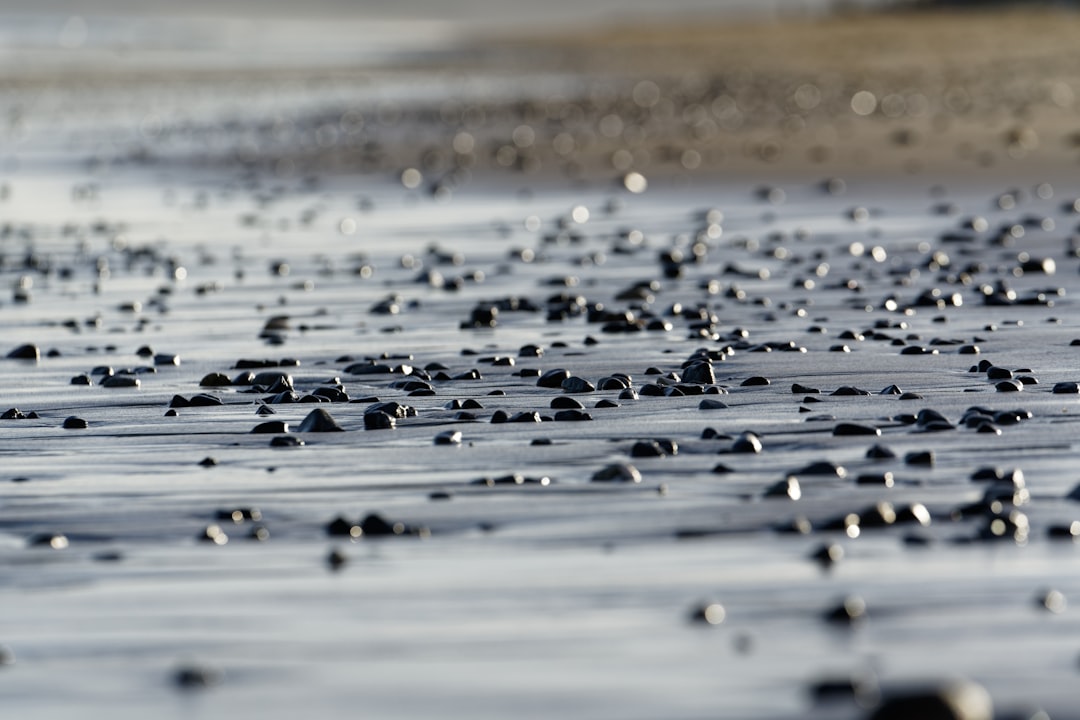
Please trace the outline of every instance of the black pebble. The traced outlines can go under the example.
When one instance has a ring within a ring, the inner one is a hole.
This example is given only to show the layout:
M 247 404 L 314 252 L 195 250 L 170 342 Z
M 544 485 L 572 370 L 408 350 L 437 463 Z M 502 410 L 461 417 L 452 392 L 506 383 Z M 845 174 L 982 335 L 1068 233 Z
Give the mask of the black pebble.
M 449 430 L 438 433 L 434 438 L 434 445 L 460 445 L 462 441 L 462 434 L 460 431 Z
M 63 429 L 84 429 L 88 428 L 88 422 L 84 419 L 74 416 L 70 416 L 63 421 Z
M 88 386 L 93 385 L 93 381 L 90 376 L 85 374 L 81 374 L 71 378 L 70 383 L 71 385 Z
M 11 359 L 40 361 L 40 350 L 36 345 L 30 344 L 24 344 L 13 349 L 7 354 L 7 358 Z
M 590 421 L 594 419 L 592 417 L 589 413 L 579 410 L 563 410 L 555 413 L 554 417 L 554 421 L 561 422 Z
M 370 430 L 393 429 L 396 425 L 396 421 L 394 417 L 382 411 L 368 412 L 364 414 L 364 424 L 365 430 Z
M 287 433 L 290 431 L 287 423 L 283 421 L 274 421 L 267 421 L 259 424 L 254 427 L 251 432 L 255 434 L 266 434 Z
M 875 445 L 868 449 L 866 455 L 866 459 L 881 460 L 893 459 L 897 456 L 892 450 L 885 446 L 879 445 Z
M 298 432 L 340 432 L 344 430 L 324 408 L 316 408 L 307 415 L 298 427 Z
M 218 685 L 222 680 L 222 673 L 215 669 L 196 665 L 180 667 L 173 675 L 173 684 L 184 690 L 193 690 L 204 689 Z
M 1052 392 L 1054 394 L 1075 394 L 1080 393 L 1080 384 L 1073 382 L 1062 382 L 1054 385 Z
M 699 403 L 698 408 L 701 410 L 708 410 L 725 409 L 729 407 L 727 404 L 719 400 L 709 398 L 705 398 Z
M 772 384 L 767 378 L 760 376 L 753 376 L 743 381 L 740 386 L 744 387 L 761 386 L 766 386 Z
M 556 389 L 562 389 L 562 383 L 570 377 L 570 373 L 564 369 L 553 369 L 542 374 L 537 381 L 537 386 Z
M 1016 380 L 1006 380 L 996 384 L 995 387 L 998 392 L 1020 392 L 1023 388 L 1023 384 Z
M 840 423 L 834 427 L 833 436 L 880 436 L 882 432 L 878 428 L 867 425 L 852 423 Z
M 551 400 L 550 407 L 553 409 L 584 409 L 584 406 L 576 399 L 564 396 L 559 396 Z
M 981 686 L 969 681 L 956 681 L 940 687 L 917 688 L 887 693 L 885 698 L 870 716 L 868 720 L 909 720 L 915 718 L 922 720 L 992 720 L 994 714 L 990 696 Z
M 734 442 L 731 448 L 731 453 L 750 454 L 756 454 L 761 452 L 763 448 L 760 438 L 754 433 L 749 431 L 741 434 Z
M 792 385 L 791 390 L 793 394 L 820 394 L 820 389 L 809 387 L 796 383 Z
M 935 455 L 933 451 L 914 451 L 905 454 L 904 459 L 905 464 L 912 466 L 933 467 L 935 460 Z

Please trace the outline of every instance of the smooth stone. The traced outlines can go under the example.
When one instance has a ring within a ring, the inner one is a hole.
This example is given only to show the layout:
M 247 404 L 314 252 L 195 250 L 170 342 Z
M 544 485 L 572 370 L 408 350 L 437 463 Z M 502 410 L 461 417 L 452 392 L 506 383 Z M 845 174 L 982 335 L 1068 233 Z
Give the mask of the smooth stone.
M 324 408 L 316 408 L 307 415 L 298 427 L 298 432 L 341 432 L 344 430 Z
M 632 447 L 630 453 L 631 457 L 645 458 L 652 457 L 664 457 L 668 454 L 657 441 L 653 440 L 637 441 Z
M 881 460 L 893 459 L 897 456 L 892 450 L 885 446 L 879 445 L 875 445 L 867 450 L 866 459 Z
M 879 392 L 879 395 L 901 395 L 904 393 L 897 385 L 893 384 L 885 388 Z
M 827 610 L 824 615 L 824 620 L 837 624 L 845 624 L 849 625 L 860 622 L 866 618 L 867 612 L 866 602 L 860 597 L 852 595 L 847 597 L 840 603 L 836 606 Z
M 902 401 L 920 400 L 924 399 L 922 395 L 916 392 L 904 392 L 898 396 L 898 399 Z
M 602 399 L 595 404 L 595 407 L 599 409 L 605 409 L 616 408 L 620 407 L 620 404 L 616 402 L 609 399 Z
M 261 371 L 253 376 L 251 384 L 266 387 L 268 392 L 281 392 L 294 389 L 293 379 L 292 375 L 287 372 L 279 370 Z
M 784 480 L 778 482 L 768 487 L 764 493 L 764 497 L 771 498 L 786 498 L 792 500 L 799 500 L 801 497 L 801 487 L 797 478 L 793 476 L 789 476 Z
M 842 386 L 829 395 L 836 396 L 868 396 L 872 394 L 868 391 L 862 390 L 852 386 Z
M 590 382 L 580 377 L 572 376 L 565 379 L 561 384 L 561 388 L 564 392 L 573 393 L 590 393 L 595 391 L 596 387 Z
M 255 434 L 289 433 L 289 428 L 288 423 L 280 420 L 268 421 L 259 424 L 254 427 L 251 432 Z
M 733 453 L 748 454 L 756 454 L 762 452 L 763 446 L 759 436 L 752 432 L 743 432 L 734 441 L 730 451 Z
M 228 376 L 219 372 L 214 372 L 206 375 L 201 379 L 199 383 L 201 387 L 218 387 L 231 386 L 232 382 Z
M 793 394 L 819 394 L 821 391 L 817 388 L 813 388 L 796 383 L 792 385 L 791 390 Z
M 729 407 L 727 404 L 721 401 L 710 398 L 705 398 L 699 403 L 698 408 L 701 410 L 708 410 L 725 409 Z
M 933 451 L 913 451 L 905 454 L 904 459 L 905 464 L 911 466 L 932 467 L 935 462 L 935 455 Z
M 74 416 L 70 416 L 64 420 L 62 427 L 65 429 L 84 429 L 88 428 L 88 423 L 85 419 Z
M 93 379 L 88 375 L 84 374 L 80 374 L 72 377 L 70 381 L 70 385 L 85 386 L 89 386 L 93 385 Z
M 396 425 L 395 417 L 383 411 L 376 411 L 372 412 L 365 412 L 364 417 L 364 424 L 365 430 L 372 430 L 393 429 Z
M 542 422 L 542 418 L 537 411 L 521 411 L 510 416 L 507 422 L 512 423 L 538 423 Z
M 836 465 L 828 461 L 816 461 L 806 465 L 793 473 L 797 476 L 803 476 L 807 475 L 814 476 L 830 476 L 844 479 L 847 475 L 847 470 L 842 466 Z
M 434 444 L 443 446 L 450 445 L 461 445 L 462 441 L 462 434 L 460 431 L 450 430 L 449 430 L 438 433 L 434 438 Z
M 354 363 L 347 366 L 342 371 L 352 375 L 377 375 L 392 374 L 394 369 L 390 366 L 385 364 L 360 362 L 362 363 Z
M 203 666 L 190 665 L 179 668 L 172 674 L 172 683 L 183 690 L 190 691 L 209 688 L 218 685 L 222 682 L 223 675 L 219 670 Z
M 559 422 L 568 422 L 589 421 L 593 420 L 592 416 L 588 413 L 581 410 L 572 410 L 562 410 L 555 413 L 554 417 L 554 421 Z
M 995 366 L 991 366 L 986 371 L 987 378 L 991 380 L 1005 380 L 1013 378 L 1013 374 L 1011 370 Z
M 711 363 L 703 362 L 690 365 L 683 370 L 682 377 L 683 382 L 692 384 L 711 385 L 716 382 L 714 371 Z
M 1018 392 L 1023 390 L 1023 384 L 1015 380 L 1008 380 L 997 383 L 995 386 L 997 392 Z
M 834 427 L 833 436 L 880 436 L 881 432 L 879 428 L 855 423 L 840 423 Z
M 592 482 L 607 482 L 640 483 L 642 480 L 642 475 L 633 465 L 626 463 L 614 463 L 606 466 L 595 472 L 590 478 Z
M 870 473 L 866 473 L 858 475 L 855 480 L 855 485 L 877 486 L 891 489 L 894 485 L 894 478 L 893 473 L 887 472 Z
M 576 399 L 562 396 L 551 399 L 550 406 L 553 409 L 584 409 L 584 405 Z
M 944 685 L 888 692 L 876 710 L 869 716 L 869 720 L 909 720 L 915 718 L 922 720 L 994 720 L 993 704 L 990 695 L 980 684 L 965 680 L 951 682 Z
M 404 419 L 407 417 L 415 417 L 418 413 L 412 406 L 400 404 L 394 401 L 376 402 L 365 409 L 365 415 L 376 413 L 383 413 L 395 419 Z
M 1052 389 L 1052 394 L 1075 394 L 1080 393 L 1080 384 L 1073 382 L 1061 382 L 1055 384 Z
M 490 420 L 491 424 L 501 424 L 509 422 L 509 415 L 504 411 L 500 409 L 495 411 L 492 416 Z
M 113 375 L 105 378 L 100 384 L 104 388 L 139 388 L 141 384 L 140 379 L 126 375 Z
M 771 381 L 762 376 L 753 376 L 740 383 L 740 387 L 766 386 L 771 384 Z
M 39 361 L 41 355 L 40 350 L 35 344 L 25 344 L 15 348 L 8 353 L 6 357 L 10 359 Z
M 571 377 L 569 371 L 560 368 L 550 370 L 542 374 L 538 379 L 536 383 L 538 387 L 561 389 L 564 381 Z
M 620 400 L 638 400 L 639 396 L 637 392 L 632 388 L 627 388 L 619 393 L 618 398 Z

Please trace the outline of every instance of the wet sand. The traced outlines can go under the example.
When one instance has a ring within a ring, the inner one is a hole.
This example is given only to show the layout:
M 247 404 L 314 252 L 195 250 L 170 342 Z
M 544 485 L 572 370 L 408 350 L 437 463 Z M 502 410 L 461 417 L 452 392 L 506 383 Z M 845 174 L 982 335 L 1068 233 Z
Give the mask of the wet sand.
M 1075 15 L 927 17 L 846 19 L 770 27 L 663 28 L 449 47 L 432 61 L 375 67 L 137 68 L 111 62 L 60 75 L 25 72 L 7 77 L 2 216 L 4 353 L 33 343 L 39 359 L 2 359 L 3 407 L 38 416 L 0 420 L 1 698 L 14 717 L 292 716 L 356 711 L 412 717 L 871 717 L 880 693 L 962 677 L 987 689 L 1000 717 L 1070 717 L 1077 659 L 1068 599 L 1077 597 L 1075 432 L 1077 246 L 1076 51 L 1067 42 Z M 315 406 L 329 413 L 342 432 L 300 430 Z M 560 368 L 578 380 L 562 388 L 537 386 L 540 375 Z M 278 420 L 289 432 L 252 432 Z

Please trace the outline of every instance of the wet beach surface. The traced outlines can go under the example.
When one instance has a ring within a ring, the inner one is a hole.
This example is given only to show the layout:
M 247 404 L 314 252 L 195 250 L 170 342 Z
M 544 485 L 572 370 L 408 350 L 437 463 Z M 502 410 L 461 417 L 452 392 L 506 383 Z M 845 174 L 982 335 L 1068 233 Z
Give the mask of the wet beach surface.
M 1076 449 L 1080 184 L 1076 176 L 1076 57 L 1037 35 L 1018 35 L 1009 83 L 944 52 L 875 85 L 840 54 L 807 71 L 801 48 L 748 67 L 680 55 L 664 31 L 647 35 L 665 60 L 644 73 L 618 40 L 562 38 L 507 52 L 496 43 L 447 53 L 439 65 L 171 71 L 104 65 L 7 75 L 0 230 L 2 246 L 0 442 L 0 697 L 14 717 L 56 718 L 78 708 L 113 717 L 288 716 L 354 711 L 410 717 L 868 717 L 896 689 L 962 677 L 987 688 L 999 717 L 1073 717 L 1078 549 Z M 851 29 L 829 24 L 802 34 L 821 45 Z M 1071 27 L 1072 17 L 1034 17 L 1039 32 Z M 988 16 L 981 37 L 1016 25 Z

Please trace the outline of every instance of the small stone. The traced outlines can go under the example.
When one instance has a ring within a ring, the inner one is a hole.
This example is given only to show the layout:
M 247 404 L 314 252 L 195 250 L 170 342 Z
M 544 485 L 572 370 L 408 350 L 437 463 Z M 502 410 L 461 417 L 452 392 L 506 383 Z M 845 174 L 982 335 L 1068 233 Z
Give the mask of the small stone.
M 564 381 L 571 377 L 569 372 L 564 369 L 553 369 L 542 374 L 537 381 L 537 386 L 548 388 L 561 389 Z
M 172 681 L 179 688 L 186 691 L 202 690 L 218 685 L 222 682 L 223 676 L 221 672 L 215 669 L 203 666 L 188 665 L 177 669 L 173 674 Z
M 811 558 L 827 569 L 839 562 L 844 558 L 844 550 L 842 546 L 836 543 L 823 545 L 810 555 Z
M 894 485 L 894 477 L 892 473 L 887 471 L 878 473 L 866 473 L 858 475 L 855 479 L 856 485 L 875 486 L 887 488 L 892 488 Z
M 913 451 L 905 454 L 904 459 L 905 464 L 911 466 L 932 467 L 935 462 L 935 455 L 933 451 Z
M 572 376 L 563 380 L 560 387 L 564 392 L 571 393 L 589 393 L 594 392 L 597 388 L 590 382 L 580 377 Z
M 851 386 L 842 386 L 829 395 L 836 396 L 868 396 L 872 394 L 868 391 Z
M 852 595 L 845 598 L 841 603 L 825 612 L 824 619 L 833 623 L 851 625 L 860 622 L 866 618 L 867 614 L 866 602 L 860 597 L 856 595 Z M 918 717 L 916 714 L 909 717 Z
M 834 427 L 833 436 L 880 436 L 882 432 L 878 428 L 867 425 L 852 423 L 840 423 Z
M 821 391 L 817 388 L 809 387 L 796 383 L 793 384 L 791 389 L 793 394 L 819 394 Z
M 289 427 L 287 422 L 275 420 L 276 421 L 268 421 L 258 424 L 250 431 L 254 434 L 266 434 L 289 433 Z
M 1038 598 L 1038 605 L 1050 612 L 1056 614 L 1062 613 L 1066 608 L 1067 603 L 1065 595 L 1061 592 L 1057 590 L 1051 589 L 1041 594 Z
M 203 531 L 198 537 L 199 540 L 221 546 L 227 544 L 229 538 L 220 525 L 212 524 L 205 527 Z
M 701 410 L 708 410 L 725 409 L 729 407 L 725 402 L 711 398 L 705 398 L 699 403 L 698 408 Z
M 883 460 L 894 459 L 896 456 L 895 452 L 885 446 L 876 444 L 868 449 L 866 455 L 866 459 L 879 460 Z
M 763 386 L 771 385 L 771 382 L 767 378 L 760 376 L 753 376 L 743 381 L 740 386 L 744 387 Z
M 789 476 L 784 480 L 778 482 L 766 489 L 763 497 L 772 498 L 786 498 L 794 501 L 801 499 L 801 487 L 797 478 L 793 476 Z
M 793 473 L 798 476 L 816 476 L 835 477 L 839 479 L 844 479 L 847 475 L 847 470 L 842 466 L 837 465 L 828 461 L 817 461 L 808 464 Z
M 733 443 L 731 449 L 731 453 L 756 454 L 762 452 L 763 446 L 761 440 L 755 433 L 747 431 L 740 434 Z
M 683 371 L 683 382 L 693 384 L 711 385 L 715 384 L 716 380 L 713 369 L 712 364 L 707 362 L 700 362 L 688 366 Z
M 693 609 L 690 614 L 691 621 L 708 625 L 717 625 L 722 624 L 726 616 L 726 612 L 723 606 L 718 603 L 706 603 L 698 606 Z
M 1007 380 L 998 383 L 994 386 L 997 392 L 1018 392 L 1023 390 L 1023 384 L 1016 380 Z
M 69 541 L 67 537 L 60 533 L 44 533 L 30 537 L 27 541 L 27 545 L 31 547 L 40 547 L 55 550 L 61 550 L 69 548 Z
M 394 417 L 384 412 L 379 411 L 377 412 L 364 413 L 364 424 L 365 430 L 372 430 L 393 429 L 396 425 L 396 421 Z
M 201 379 L 199 383 L 201 387 L 220 387 L 231 386 L 232 382 L 228 376 L 219 372 L 214 372 L 206 375 Z
M 904 393 L 897 385 L 893 384 L 885 388 L 879 392 L 879 395 L 901 395 Z
M 594 473 L 591 477 L 591 482 L 616 482 L 636 484 L 642 482 L 642 475 L 633 465 L 626 463 L 614 463 L 608 465 Z
M 348 558 L 342 550 L 334 548 L 327 556 L 326 561 L 332 571 L 338 571 L 348 562 Z
M 630 453 L 631 457 L 647 458 L 650 457 L 665 457 L 667 454 L 658 442 L 654 440 L 637 441 L 632 447 Z
M 88 428 L 88 422 L 84 419 L 74 416 L 70 416 L 64 420 L 62 428 L 67 429 L 84 429 Z
M 26 360 L 39 361 L 41 355 L 38 346 L 31 344 L 25 344 L 12 349 L 7 355 L 8 359 Z
M 462 435 L 461 431 L 449 430 L 437 434 L 434 438 L 434 444 L 443 446 L 450 445 L 461 445 L 462 441 Z
M 559 422 L 569 422 L 592 421 L 593 417 L 587 412 L 580 410 L 563 410 L 555 413 L 554 417 L 554 421 Z
M 93 381 L 91 377 L 85 374 L 81 374 L 72 377 L 70 381 L 70 385 L 85 386 L 89 386 L 93 385 Z
M 560 396 L 552 399 L 549 406 L 553 409 L 584 409 L 584 405 L 576 399 L 564 396 Z
M 993 720 L 994 712 L 991 697 L 982 686 L 970 681 L 955 681 L 945 685 L 894 691 L 886 694 L 885 698 L 869 718 L 869 720 L 909 720 L 916 718 L 923 720 Z
M 139 388 L 141 384 L 139 379 L 128 375 L 115 375 L 107 377 L 100 383 L 102 387 L 109 388 Z
M 1080 393 L 1080 384 L 1073 382 L 1061 382 L 1055 384 L 1052 389 L 1052 394 L 1075 394 Z
M 316 408 L 307 415 L 298 427 L 298 432 L 341 432 L 344 430 L 324 408 Z

